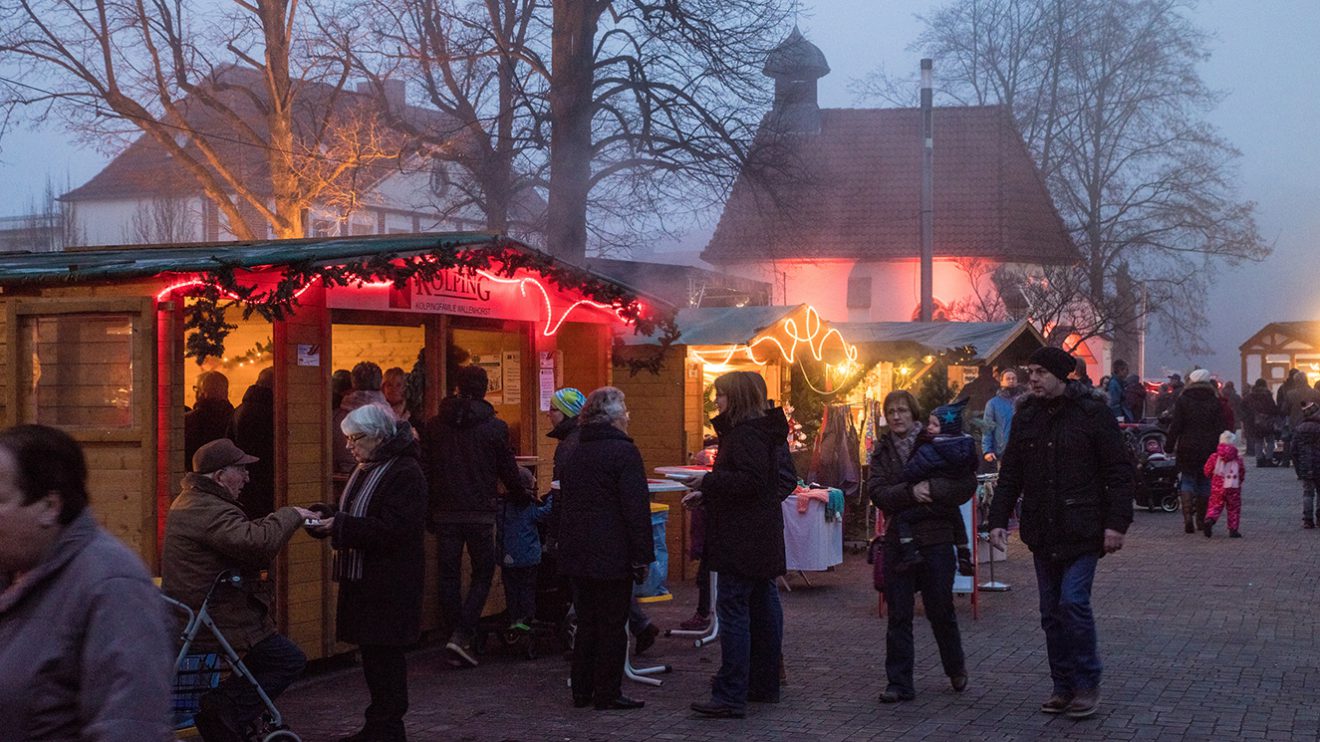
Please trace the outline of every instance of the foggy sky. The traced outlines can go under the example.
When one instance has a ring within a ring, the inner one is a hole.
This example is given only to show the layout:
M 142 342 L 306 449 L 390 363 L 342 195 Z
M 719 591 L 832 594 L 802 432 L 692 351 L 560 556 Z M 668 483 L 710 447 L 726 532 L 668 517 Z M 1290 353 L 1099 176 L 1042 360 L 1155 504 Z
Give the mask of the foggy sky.
M 1146 376 L 1158 376 L 1162 369 L 1185 371 L 1194 363 L 1211 368 L 1225 379 L 1239 378 L 1238 345 L 1269 321 L 1320 319 L 1320 272 L 1314 262 L 1316 241 L 1320 239 L 1320 147 L 1315 144 L 1320 117 L 1320 0 L 1202 0 L 1193 17 L 1198 25 L 1216 35 L 1212 58 L 1201 67 L 1206 83 L 1227 95 L 1208 120 L 1242 152 L 1238 197 L 1258 202 L 1258 223 L 1263 237 L 1274 245 L 1274 255 L 1263 263 L 1222 268 L 1208 301 L 1211 326 L 1206 334 L 1216 353 L 1193 359 L 1167 349 L 1156 326 L 1148 340 Z M 807 37 L 822 49 L 833 71 L 820 81 L 820 103 L 826 107 L 859 106 L 847 84 L 881 64 L 894 74 L 917 69 L 919 55 L 906 49 L 922 28 L 914 16 L 944 4 L 928 0 L 807 0 L 799 23 Z M 104 155 L 79 146 L 52 125 L 42 132 L 14 131 L 0 141 L 0 216 L 24 213 L 41 192 L 48 176 L 60 190 L 66 181 L 74 188 L 87 180 L 108 161 Z M 939 60 L 935 60 L 936 85 L 939 81 Z M 693 230 L 696 237 L 709 228 Z

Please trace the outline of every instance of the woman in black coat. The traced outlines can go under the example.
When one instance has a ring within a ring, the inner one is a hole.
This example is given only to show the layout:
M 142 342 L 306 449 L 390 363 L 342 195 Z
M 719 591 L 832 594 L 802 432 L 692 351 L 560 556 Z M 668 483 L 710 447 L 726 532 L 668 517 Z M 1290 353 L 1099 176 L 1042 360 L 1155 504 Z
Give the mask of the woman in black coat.
M 627 620 L 634 582 L 641 582 L 655 556 L 650 514 L 650 495 L 641 453 L 627 435 L 628 415 L 621 390 L 604 386 L 590 393 L 579 416 L 579 440 L 561 473 L 556 528 L 559 572 L 573 582 L 577 620 L 572 662 L 571 689 L 575 708 L 593 704 L 597 710 L 642 708 L 644 702 L 621 695 L 622 674 L 627 650 Z
M 719 415 L 712 420 L 721 443 L 711 472 L 691 481 L 706 512 L 705 559 L 716 578 L 716 611 L 720 626 L 722 664 L 713 681 L 710 701 L 692 703 L 691 709 L 706 717 L 743 717 L 747 702 L 779 702 L 779 674 L 782 651 L 783 616 L 775 579 L 786 571 L 782 501 L 786 493 L 781 485 L 781 450 L 787 445 L 788 425 L 781 409 L 768 410 L 764 387 L 752 372 L 732 372 L 716 378 L 714 385 Z M 787 479 L 793 479 L 790 461 Z
M 975 493 L 976 481 L 972 472 L 959 479 L 934 479 L 914 485 L 903 482 L 903 469 L 914 447 L 921 425 L 919 405 L 910 393 L 901 389 L 886 396 L 882 405 L 889 430 L 878 439 L 871 460 L 866 489 L 873 503 L 884 512 L 888 520 L 882 557 L 885 577 L 884 591 L 888 612 L 886 639 L 886 666 L 887 686 L 878 699 L 883 703 L 907 701 L 915 698 L 913 624 L 916 592 L 921 592 L 926 615 L 936 640 L 944 670 L 955 692 L 965 690 L 968 680 L 952 592 L 956 563 L 954 545 L 962 529 L 958 508 Z M 897 534 L 897 515 L 908 508 L 930 505 L 947 510 L 948 516 L 919 520 L 911 526 L 922 561 L 900 574 L 896 567 L 903 559 Z
M 346 741 L 406 740 L 402 719 L 408 708 L 405 648 L 419 640 L 424 564 L 423 536 L 428 496 L 426 481 L 418 459 L 419 449 L 410 424 L 397 420 L 381 406 L 367 405 L 350 412 L 340 426 L 347 437 L 347 445 L 357 462 L 335 513 L 310 531 L 317 537 L 331 536 L 334 549 L 333 577 L 339 584 L 336 639 L 360 646 L 363 670 L 371 700 L 365 712 L 365 727 Z

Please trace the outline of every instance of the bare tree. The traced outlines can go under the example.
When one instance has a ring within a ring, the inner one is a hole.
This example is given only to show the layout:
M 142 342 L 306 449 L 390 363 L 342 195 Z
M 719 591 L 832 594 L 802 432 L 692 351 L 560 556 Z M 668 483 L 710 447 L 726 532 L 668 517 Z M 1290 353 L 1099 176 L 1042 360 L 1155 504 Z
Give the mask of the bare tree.
M 580 260 L 590 245 L 596 252 L 631 246 L 639 234 L 667 230 L 670 217 L 695 213 L 722 197 L 744 161 L 769 95 L 759 69 L 771 47 L 785 34 L 785 20 L 794 0 L 701 0 L 681 3 L 640 0 L 374 0 L 369 5 L 379 56 L 365 65 L 380 83 L 394 74 L 418 82 L 429 103 L 460 122 L 460 136 L 406 128 L 431 156 L 462 164 L 473 180 L 468 199 L 482 208 L 492 229 L 510 224 L 512 210 L 532 193 L 545 194 L 545 216 L 538 228 L 548 249 L 567 259 Z
M 1237 151 L 1203 120 L 1219 97 L 1202 82 L 1196 66 L 1207 57 L 1207 36 L 1187 18 L 1196 0 L 958 0 L 923 19 L 926 27 L 915 48 L 936 59 L 942 97 L 956 103 L 1001 104 L 1010 108 L 1081 251 L 1081 277 L 1061 268 L 1040 286 L 1053 291 L 1077 291 L 1077 296 L 1059 296 L 1047 303 L 1064 309 L 1083 335 L 1121 333 L 1142 322 L 1146 311 L 1156 314 L 1178 348 L 1203 350 L 1204 295 L 1218 267 L 1266 257 L 1270 251 L 1256 229 L 1253 203 L 1237 199 L 1233 186 Z M 860 82 L 858 89 L 864 96 L 882 96 L 897 88 L 896 80 L 881 73 Z M 1090 306 L 1090 320 L 1074 315 L 1077 302 Z
M 231 0 L 222 3 L 181 0 L 0 0 L 0 54 L 21 74 L 0 81 L 0 103 L 8 113 L 25 106 L 38 118 L 57 116 L 92 140 L 122 142 L 122 135 L 140 130 L 184 171 L 225 216 L 234 235 L 242 240 L 264 235 L 266 224 L 277 237 L 304 237 L 303 215 L 310 206 L 344 196 L 338 189 L 358 170 L 395 154 L 380 148 L 371 118 L 343 94 L 350 69 L 344 59 L 321 52 L 323 45 L 302 20 L 297 0 Z
M 343 18 L 322 19 L 341 51 L 367 79 L 386 123 L 406 136 L 420 157 L 460 166 L 457 173 L 437 169 L 446 187 L 444 202 L 435 204 L 443 216 L 456 216 L 476 208 L 482 215 L 487 229 L 527 236 L 541 228 L 539 210 L 526 208 L 535 199 L 544 157 L 537 149 L 545 144 L 537 138 L 537 108 L 544 99 L 544 64 L 537 53 L 534 35 L 545 26 L 536 17 L 538 0 L 364 0 L 350 22 L 361 30 L 360 34 L 346 28 Z M 426 118 L 405 113 L 405 82 L 412 85 L 438 115 Z
M 193 212 L 189 198 L 167 197 L 152 198 L 139 204 L 125 230 L 125 242 L 131 244 L 164 244 L 194 241 L 198 239 L 194 225 Z

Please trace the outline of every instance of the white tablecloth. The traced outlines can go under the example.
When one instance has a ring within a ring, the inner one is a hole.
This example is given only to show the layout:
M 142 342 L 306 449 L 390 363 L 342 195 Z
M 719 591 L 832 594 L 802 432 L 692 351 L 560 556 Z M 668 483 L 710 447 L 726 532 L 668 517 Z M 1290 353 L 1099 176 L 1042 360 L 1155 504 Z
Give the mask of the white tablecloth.
M 787 570 L 792 571 L 821 571 L 843 562 L 843 523 L 841 517 L 832 522 L 825 521 L 826 504 L 819 500 L 811 500 L 805 513 L 798 513 L 797 495 L 791 495 L 782 502 L 784 524 Z

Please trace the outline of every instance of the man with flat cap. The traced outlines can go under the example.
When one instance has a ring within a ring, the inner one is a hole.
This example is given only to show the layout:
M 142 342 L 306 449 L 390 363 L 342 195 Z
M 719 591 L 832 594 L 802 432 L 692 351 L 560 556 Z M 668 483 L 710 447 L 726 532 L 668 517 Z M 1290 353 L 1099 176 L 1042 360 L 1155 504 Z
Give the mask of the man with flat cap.
M 300 675 L 307 659 L 298 647 L 275 630 L 272 584 L 263 576 L 271 561 L 307 518 L 318 517 L 314 511 L 285 506 L 262 518 L 248 519 L 238 499 L 249 478 L 247 466 L 258 461 L 225 437 L 203 445 L 193 454 L 193 471 L 184 476 L 181 493 L 171 505 L 166 522 L 162 563 L 163 592 L 197 610 L 220 573 L 233 569 L 243 577 L 240 585 L 217 586 L 209 604 L 209 614 L 272 700 Z M 264 710 L 259 697 L 247 681 L 232 675 L 201 699 L 196 725 L 205 742 L 234 742 L 247 739 L 246 728 Z M 193 646 L 199 651 L 214 651 L 217 647 L 208 632 L 202 631 Z
M 1020 538 L 1033 554 L 1053 692 L 1041 705 L 1041 712 L 1083 719 L 1096 713 L 1100 697 L 1101 664 L 1090 595 L 1098 558 L 1121 549 L 1131 519 L 1135 470 L 1116 420 L 1101 393 L 1076 381 L 1066 381 L 1077 365 L 1073 356 L 1059 348 L 1045 347 L 1032 354 L 1027 365 L 1030 393 L 1015 411 L 988 520 L 992 546 L 1002 549 L 1006 546 L 1008 521 L 1016 503 L 1021 499 Z

